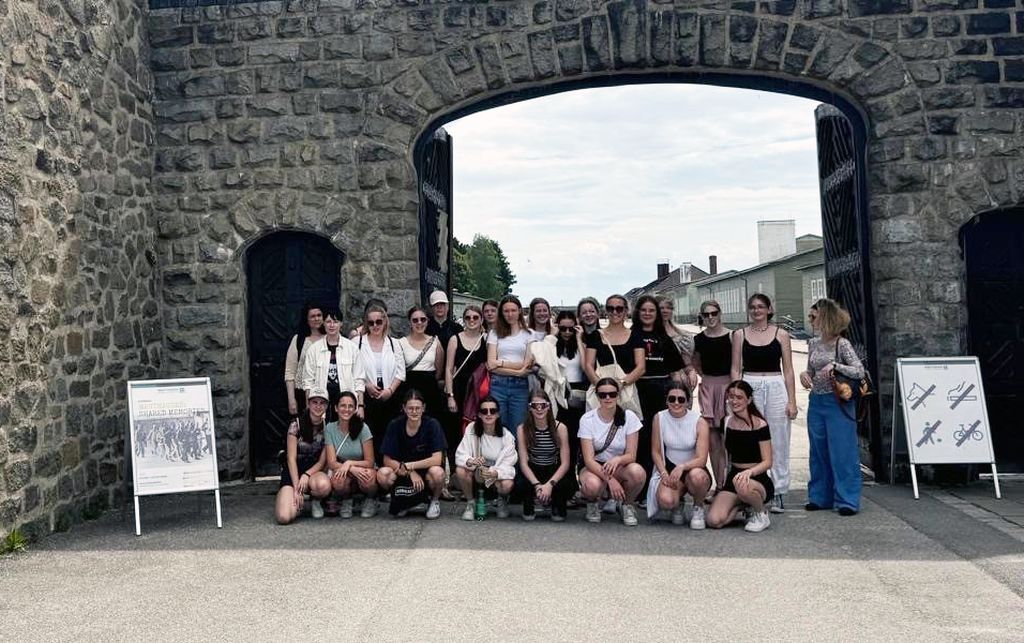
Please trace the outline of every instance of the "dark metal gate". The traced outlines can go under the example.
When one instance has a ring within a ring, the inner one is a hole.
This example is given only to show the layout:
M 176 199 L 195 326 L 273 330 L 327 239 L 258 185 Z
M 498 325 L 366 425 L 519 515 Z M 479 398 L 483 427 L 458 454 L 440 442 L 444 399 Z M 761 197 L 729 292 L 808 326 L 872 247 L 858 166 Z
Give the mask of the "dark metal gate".
M 278 471 L 277 452 L 284 447 L 284 438 L 290 419 L 284 382 L 284 364 L 288 343 L 296 333 L 302 308 L 306 302 L 337 306 L 340 299 L 340 283 L 341 253 L 325 239 L 309 234 L 294 232 L 278 232 L 258 241 L 247 253 L 250 378 L 250 465 L 253 475 L 273 474 Z
M 1024 393 L 1020 390 L 1024 379 L 1024 253 L 1024 207 L 979 214 L 960 230 L 960 241 L 966 266 L 966 291 L 968 311 L 967 336 L 968 353 L 977 356 L 980 362 L 996 460 L 1000 471 L 1024 471 L 1024 433 L 1019 427 L 1024 411 Z
M 443 128 L 439 128 L 416 148 L 417 175 L 419 179 L 419 250 L 421 301 L 426 304 L 430 292 L 436 289 L 451 292 L 451 249 L 453 237 L 452 192 L 453 139 Z
M 815 109 L 826 284 L 827 296 L 843 305 L 850 314 L 852 321 L 847 335 L 870 370 L 875 382 L 879 382 L 873 307 L 869 263 L 863 135 L 838 108 L 822 104 Z M 884 465 L 879 413 L 876 395 L 866 421 L 858 427 L 861 449 L 861 461 L 881 477 L 887 469 Z

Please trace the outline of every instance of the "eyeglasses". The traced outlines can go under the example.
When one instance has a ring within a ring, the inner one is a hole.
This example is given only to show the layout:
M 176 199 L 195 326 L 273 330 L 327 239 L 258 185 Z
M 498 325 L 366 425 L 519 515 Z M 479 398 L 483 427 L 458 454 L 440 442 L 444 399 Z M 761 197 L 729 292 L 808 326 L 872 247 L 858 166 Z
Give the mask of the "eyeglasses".
M 761 304 L 753 304 L 748 307 L 748 310 L 767 310 L 768 306 Z
M 572 332 L 576 329 L 575 328 L 574 326 L 564 326 L 560 325 L 558 328 L 560 333 L 561 332 Z
M 616 306 L 614 305 L 605 305 L 606 312 L 611 313 L 615 313 L 620 314 L 626 312 L 626 307 L 621 305 Z
M 688 402 L 687 396 L 678 396 L 670 395 L 666 397 L 667 403 L 672 404 L 684 404 Z
M 411 323 L 416 324 L 423 323 L 427 323 L 428 319 L 425 317 L 418 317 L 416 318 L 412 318 L 410 319 Z
M 376 320 L 371 320 L 367 321 L 367 326 L 373 327 L 378 326 L 383 326 L 385 322 L 384 321 L 383 319 L 374 319 Z
M 702 312 L 701 311 L 700 316 L 704 318 L 710 318 L 719 316 L 720 312 L 721 311 L 714 310 L 716 311 L 710 311 Z
M 480 315 L 465 315 L 464 318 L 465 321 L 475 321 L 481 319 Z
M 618 391 L 597 391 L 596 395 L 600 399 L 614 399 L 618 397 Z
M 499 412 L 497 408 L 493 407 L 481 407 L 478 412 L 481 416 L 497 415 Z
M 547 402 L 534 402 L 529 404 L 529 407 L 534 410 L 547 410 L 551 405 Z

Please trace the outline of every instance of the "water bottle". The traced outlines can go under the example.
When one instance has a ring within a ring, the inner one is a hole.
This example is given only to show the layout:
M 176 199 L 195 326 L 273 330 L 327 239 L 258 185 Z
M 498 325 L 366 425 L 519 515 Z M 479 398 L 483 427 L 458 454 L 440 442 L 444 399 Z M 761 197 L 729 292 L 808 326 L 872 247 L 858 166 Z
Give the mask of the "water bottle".
M 474 514 L 475 520 L 482 521 L 486 519 L 487 510 L 486 501 L 484 495 L 484 490 L 480 489 L 476 498 Z

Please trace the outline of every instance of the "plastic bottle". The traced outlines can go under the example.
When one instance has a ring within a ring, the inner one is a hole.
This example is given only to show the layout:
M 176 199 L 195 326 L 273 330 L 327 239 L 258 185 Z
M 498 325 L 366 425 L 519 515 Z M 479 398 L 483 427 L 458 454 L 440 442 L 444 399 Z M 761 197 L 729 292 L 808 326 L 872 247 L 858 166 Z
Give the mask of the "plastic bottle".
M 483 489 L 479 489 L 475 504 L 474 513 L 475 520 L 480 521 L 485 520 L 487 512 L 487 507 Z

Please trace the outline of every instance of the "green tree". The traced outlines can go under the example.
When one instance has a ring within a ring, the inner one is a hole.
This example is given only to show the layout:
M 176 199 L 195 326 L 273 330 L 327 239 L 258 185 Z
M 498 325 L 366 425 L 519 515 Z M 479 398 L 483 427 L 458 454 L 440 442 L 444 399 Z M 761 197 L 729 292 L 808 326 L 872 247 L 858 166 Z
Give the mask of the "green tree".
M 509 293 L 516 279 L 507 259 L 499 244 L 491 238 L 479 234 L 474 236 L 472 244 L 466 245 L 455 239 L 452 246 L 453 256 L 453 278 L 454 286 L 457 290 L 486 298 L 498 299 Z

